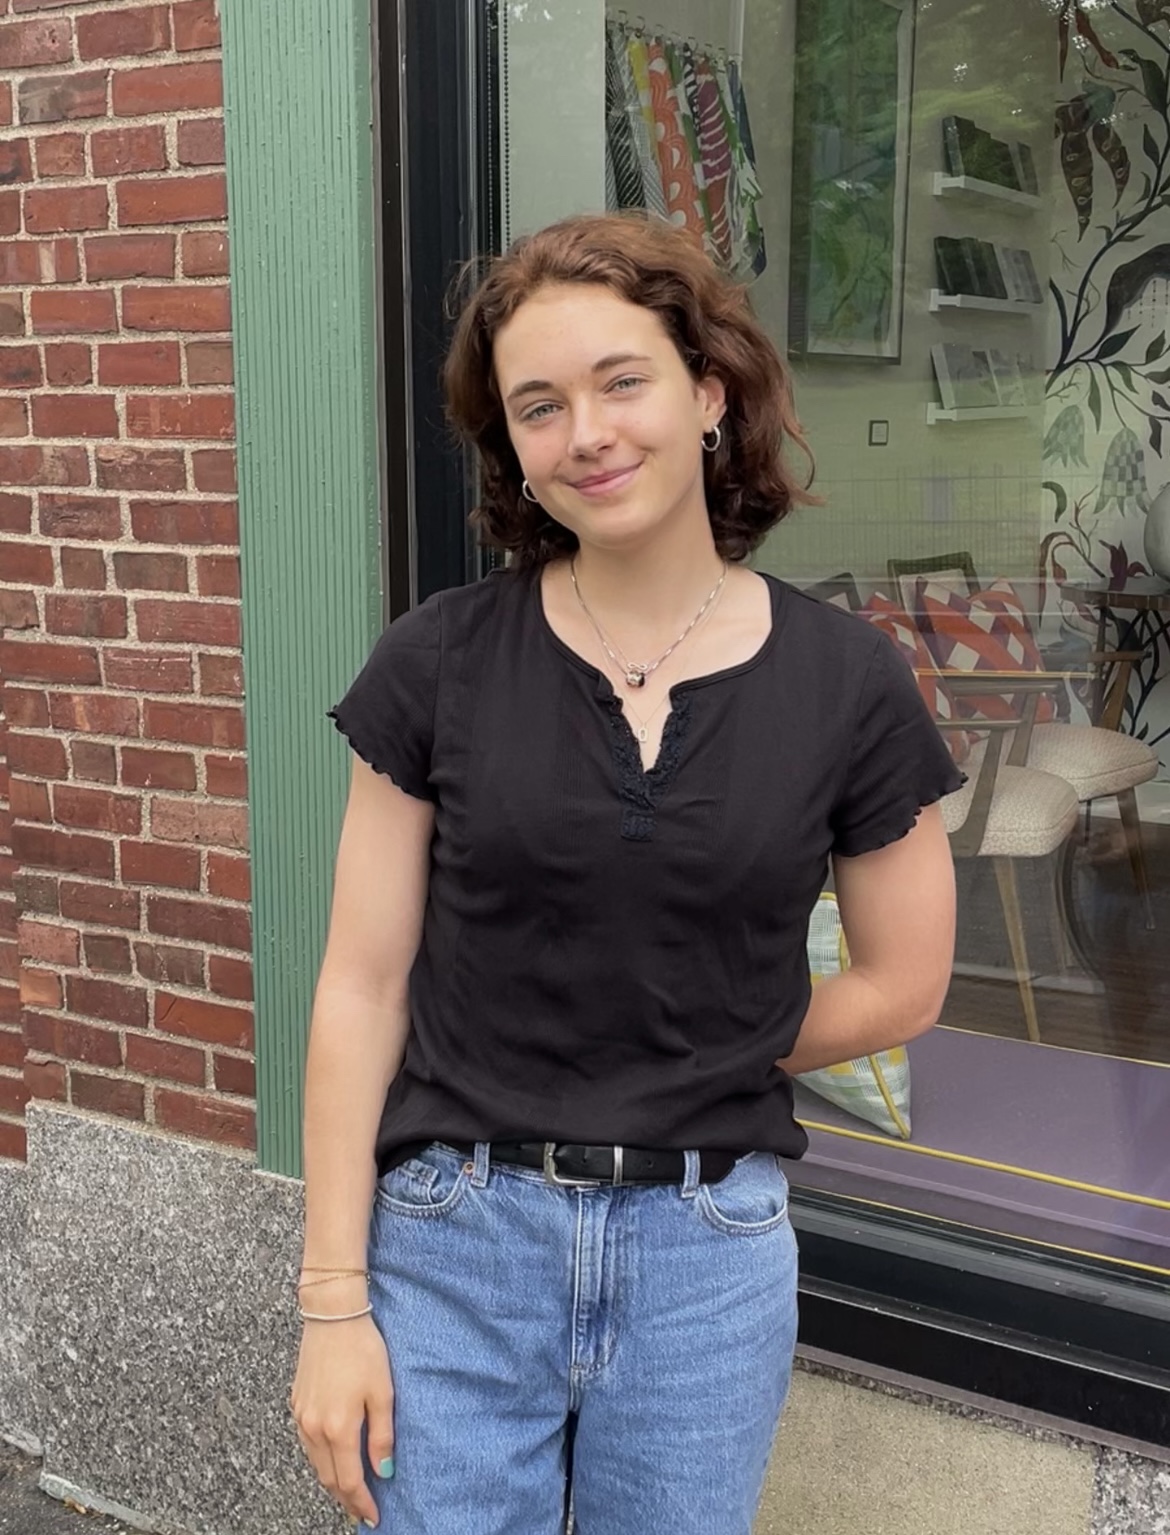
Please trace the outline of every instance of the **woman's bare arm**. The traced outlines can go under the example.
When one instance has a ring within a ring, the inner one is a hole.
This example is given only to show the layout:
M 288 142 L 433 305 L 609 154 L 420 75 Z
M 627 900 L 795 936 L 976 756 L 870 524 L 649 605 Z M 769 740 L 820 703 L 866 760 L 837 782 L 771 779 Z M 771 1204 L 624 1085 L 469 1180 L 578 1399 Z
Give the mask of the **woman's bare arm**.
M 386 1091 L 401 1064 L 409 1030 L 408 979 L 420 938 L 427 888 L 433 808 L 398 789 L 355 756 L 351 789 L 339 845 L 329 935 L 316 991 L 306 1075 L 304 1153 L 306 1193 L 305 1266 L 364 1270 L 375 1182 L 374 1145 Z M 319 1284 L 320 1274 L 303 1275 L 313 1286 L 300 1291 L 303 1309 L 341 1321 L 306 1321 L 290 1403 L 302 1445 L 320 1481 L 352 1518 L 377 1526 L 377 1506 L 366 1483 L 361 1454 L 361 1427 L 368 1424 L 367 1453 L 377 1476 L 393 1475 L 393 1381 L 386 1343 L 365 1311 L 368 1287 L 360 1273 Z
M 419 943 L 426 897 L 434 807 L 409 795 L 355 756 L 350 794 L 339 843 L 328 941 L 316 989 L 306 1071 L 304 1133 L 306 1220 L 304 1264 L 364 1269 L 375 1176 L 374 1142 L 386 1092 L 401 1063 L 409 1029 L 408 978 Z M 314 1288 L 311 1310 L 352 1309 L 338 1303 L 354 1293 L 344 1284 Z
M 852 858 L 834 859 L 835 886 L 851 958 L 851 968 L 816 985 L 793 1053 L 776 1063 L 793 1075 L 903 1044 L 930 1028 L 938 1018 L 948 989 L 953 961 L 955 922 L 954 864 L 938 804 L 923 808 L 912 831 L 889 846 Z

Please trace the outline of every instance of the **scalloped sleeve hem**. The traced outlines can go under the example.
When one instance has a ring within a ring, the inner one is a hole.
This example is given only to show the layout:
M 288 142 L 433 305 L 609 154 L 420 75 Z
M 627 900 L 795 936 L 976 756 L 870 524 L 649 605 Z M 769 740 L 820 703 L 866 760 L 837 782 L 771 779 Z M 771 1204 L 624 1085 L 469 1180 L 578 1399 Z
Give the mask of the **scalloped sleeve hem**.
M 392 780 L 398 788 L 416 798 L 436 802 L 438 797 L 431 779 L 442 643 L 441 608 L 438 594 L 393 621 L 380 636 L 346 694 L 326 713 L 351 747 L 371 768 Z
M 341 705 L 329 710 L 327 715 L 355 753 L 376 772 L 389 778 L 399 789 L 415 798 L 431 803 L 435 803 L 435 795 L 426 780 L 419 778 L 405 761 L 388 761 L 373 739 L 352 721 L 344 719 Z
M 968 779 L 956 765 L 919 690 L 914 673 L 890 638 L 878 631 L 874 651 L 860 691 L 854 729 L 842 782 L 831 816 L 832 853 L 852 858 L 899 841 L 913 828 L 921 809 L 962 788 Z
M 963 787 L 968 781 L 967 775 L 956 769 L 955 780 L 932 792 L 909 796 L 896 807 L 891 806 L 881 822 L 867 827 L 850 836 L 837 838 L 832 850 L 836 856 L 854 857 L 886 847 L 903 838 L 914 828 L 921 810 Z

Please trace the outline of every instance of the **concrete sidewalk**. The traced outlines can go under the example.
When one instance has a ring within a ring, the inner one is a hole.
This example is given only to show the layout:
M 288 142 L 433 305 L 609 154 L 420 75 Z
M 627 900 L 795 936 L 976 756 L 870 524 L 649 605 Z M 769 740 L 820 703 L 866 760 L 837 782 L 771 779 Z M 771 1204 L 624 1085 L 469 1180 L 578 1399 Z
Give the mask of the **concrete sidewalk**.
M 51 1498 L 38 1489 L 40 1462 L 25 1455 L 4 1441 L 0 1441 L 0 1535 L 129 1535 L 129 1527 L 117 1520 L 82 1511 Z

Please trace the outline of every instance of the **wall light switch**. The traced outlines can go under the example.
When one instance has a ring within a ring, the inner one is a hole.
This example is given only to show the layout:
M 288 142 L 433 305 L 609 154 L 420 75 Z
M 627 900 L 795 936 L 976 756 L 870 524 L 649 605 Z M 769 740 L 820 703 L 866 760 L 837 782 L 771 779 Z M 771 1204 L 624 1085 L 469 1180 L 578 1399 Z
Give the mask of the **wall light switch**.
M 870 420 L 868 424 L 868 441 L 870 446 L 886 446 L 889 442 L 889 420 Z

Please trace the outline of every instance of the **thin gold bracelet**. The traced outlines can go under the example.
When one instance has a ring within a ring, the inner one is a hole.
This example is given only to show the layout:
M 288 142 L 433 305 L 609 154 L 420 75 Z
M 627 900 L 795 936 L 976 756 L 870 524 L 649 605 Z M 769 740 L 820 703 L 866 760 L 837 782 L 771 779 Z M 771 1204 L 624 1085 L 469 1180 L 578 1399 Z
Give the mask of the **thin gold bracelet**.
M 368 1281 L 369 1277 L 368 1272 L 358 1271 L 346 1271 L 346 1272 L 327 1276 L 327 1277 L 309 1281 L 301 1281 L 297 1287 L 298 1291 L 308 1288 L 355 1277 L 362 1277 Z

